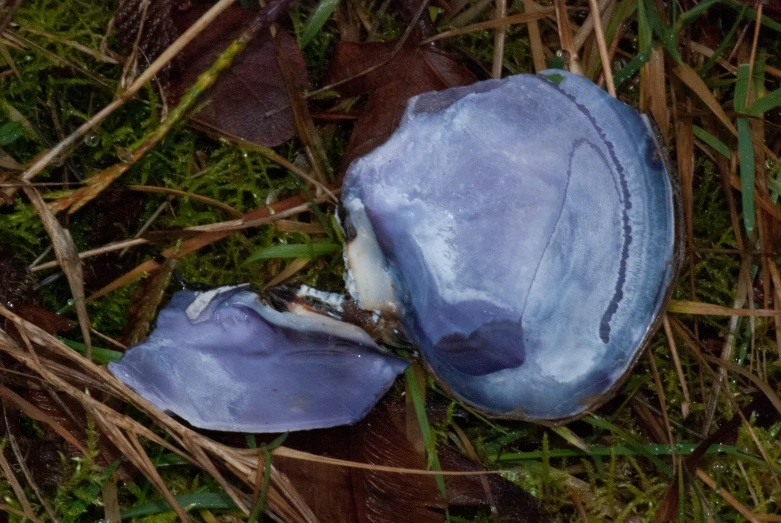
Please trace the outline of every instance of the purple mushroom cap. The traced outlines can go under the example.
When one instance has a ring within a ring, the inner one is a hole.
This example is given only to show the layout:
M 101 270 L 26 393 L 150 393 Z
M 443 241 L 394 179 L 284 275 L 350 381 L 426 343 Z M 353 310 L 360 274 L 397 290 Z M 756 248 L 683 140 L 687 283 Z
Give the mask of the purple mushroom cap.
M 343 186 L 349 289 L 361 307 L 398 313 L 407 334 L 420 347 L 433 372 L 457 396 L 491 415 L 545 421 L 577 416 L 602 401 L 635 362 L 665 301 L 675 271 L 677 223 L 673 188 L 654 129 L 646 117 L 610 96 L 587 79 L 552 69 L 536 76 L 519 75 L 411 98 L 403 123 L 386 143 L 351 164 Z
M 112 373 L 157 407 L 180 416 L 196 427 L 223 431 L 274 432 L 320 428 L 353 423 L 362 418 L 388 389 L 398 374 L 406 368 L 407 362 L 382 352 L 367 334 L 357 327 L 306 311 L 280 312 L 259 303 L 257 295 L 241 287 L 221 287 L 204 293 L 185 291 L 176 293 L 167 307 L 160 312 L 155 330 L 144 342 L 129 349 L 122 359 L 107 366 Z

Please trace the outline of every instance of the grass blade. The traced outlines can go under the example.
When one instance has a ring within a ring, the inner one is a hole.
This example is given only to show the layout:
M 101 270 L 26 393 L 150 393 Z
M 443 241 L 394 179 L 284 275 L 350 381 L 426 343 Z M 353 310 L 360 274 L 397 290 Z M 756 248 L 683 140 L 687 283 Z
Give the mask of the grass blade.
M 651 49 L 646 50 L 648 51 L 641 52 L 634 56 L 621 70 L 614 74 L 614 86 L 617 88 L 624 82 L 630 78 L 639 71 L 640 68 L 650 60 L 651 53 Z
M 677 24 L 678 30 L 690 22 L 696 21 L 698 17 L 711 7 L 721 2 L 721 0 L 703 0 L 690 9 L 680 14 L 678 18 Z
M 691 89 L 721 122 L 732 134 L 737 135 L 737 130 L 727 115 L 719 102 L 699 75 L 689 66 L 685 63 L 679 62 L 673 66 L 673 72 L 685 85 Z
M 738 118 L 738 153 L 740 165 L 740 172 L 744 226 L 749 236 L 753 233 L 755 226 L 755 215 L 754 188 L 755 175 L 754 152 L 751 137 L 751 132 L 748 120 L 744 118 Z
M 764 15 L 763 14 L 761 22 L 762 25 L 777 32 L 781 32 L 781 24 Z M 721 0 L 722 3 L 731 7 L 736 10 L 743 9 L 746 5 L 736 0 Z M 757 11 L 753 8 L 749 8 L 746 13 L 746 15 L 750 20 L 755 21 L 757 20 Z
M 187 494 L 174 496 L 179 505 L 188 509 L 198 508 L 201 509 L 232 509 L 237 507 L 228 494 L 223 492 L 203 492 L 201 493 Z M 167 501 L 160 499 L 135 506 L 128 510 L 121 513 L 122 519 L 126 519 L 168 512 L 172 510 Z
M 442 470 L 440 465 L 436 448 L 436 444 L 428 421 L 421 392 L 418 388 L 415 372 L 414 365 L 409 365 L 405 371 L 405 377 L 412 400 L 417 418 L 426 447 L 430 468 L 434 470 Z M 435 480 L 443 498 L 447 499 L 443 476 L 437 475 Z
M 0 127 L 0 146 L 8 145 L 12 143 L 18 139 L 21 135 L 22 131 L 22 125 L 17 122 L 8 122 Z
M 103 365 L 110 362 L 119 360 L 123 356 L 122 352 L 104 348 L 92 346 L 92 359 L 96 364 Z M 86 346 L 82 343 L 62 338 L 59 338 L 64 344 L 83 355 L 86 355 Z
M 285 432 L 276 438 L 270 443 L 262 448 L 264 456 L 263 462 L 264 464 L 263 478 L 261 488 L 258 494 L 257 499 L 248 519 L 248 522 L 258 521 L 260 517 L 265 511 L 266 501 L 270 485 L 271 471 L 271 455 L 272 451 L 281 446 L 286 439 L 289 433 Z
M 634 451 L 638 454 L 643 456 L 651 462 L 663 473 L 669 476 L 673 474 L 673 469 L 658 458 L 655 454 L 651 452 L 643 445 L 636 440 L 627 432 L 605 420 L 592 414 L 582 419 L 593 426 L 607 430 L 615 434 L 625 441 L 626 446 Z
M 781 105 L 781 88 L 773 91 L 760 98 L 753 103 L 746 109 L 746 113 L 752 116 L 760 116 L 772 109 L 780 105 Z
M 738 113 L 743 113 L 745 108 L 745 102 L 747 97 L 749 86 L 749 82 L 750 66 L 747 64 L 742 64 L 738 66 L 737 75 L 737 79 L 735 87 L 734 98 L 733 102 L 734 110 Z
M 676 39 L 676 31 L 665 26 L 660 17 L 656 7 L 647 0 L 640 0 L 640 4 L 639 9 L 645 11 L 645 17 L 647 22 L 658 37 L 669 53 L 676 62 L 680 62 L 681 60 Z
M 259 260 L 274 258 L 308 258 L 312 259 L 321 256 L 338 252 L 342 249 L 342 244 L 324 241 L 305 244 L 298 244 L 276 245 L 261 248 L 252 253 L 245 261 L 244 264 Z
M 726 144 L 699 126 L 693 125 L 693 133 L 697 138 L 728 159 L 731 158 L 731 151 Z
M 705 79 L 707 74 L 710 70 L 724 54 L 727 49 L 734 45 L 736 32 L 744 17 L 747 6 L 744 6 L 744 9 L 739 13 L 727 34 L 723 37 L 721 42 L 714 51 L 712 56 L 708 57 L 700 69 L 699 73 L 702 78 Z
M 299 44 L 302 49 L 306 47 L 314 38 L 330 17 L 339 4 L 340 0 L 322 0 L 308 21 L 299 39 Z

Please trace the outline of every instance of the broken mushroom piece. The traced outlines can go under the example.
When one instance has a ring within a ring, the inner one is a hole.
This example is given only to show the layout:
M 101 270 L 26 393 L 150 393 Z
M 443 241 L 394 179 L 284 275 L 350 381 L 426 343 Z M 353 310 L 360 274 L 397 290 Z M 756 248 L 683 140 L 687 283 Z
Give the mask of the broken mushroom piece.
M 202 293 L 183 291 L 176 293 L 168 306 L 160 312 L 155 329 L 145 342 L 131 348 L 119 362 L 107 366 L 112 373 L 161 410 L 176 414 L 196 427 L 223 431 L 270 432 L 323 428 L 353 423 L 364 417 L 407 365 L 405 361 L 382 352 L 365 332 L 355 326 L 304 310 L 280 312 L 260 303 L 256 294 L 247 290 L 247 286 L 220 288 Z
M 457 397 L 491 415 L 552 423 L 577 416 L 607 400 L 638 358 L 667 299 L 677 266 L 678 244 L 675 190 L 665 163 L 665 153 L 648 118 L 615 99 L 586 79 L 557 69 L 536 76 L 520 75 L 427 94 L 410 99 L 403 123 L 386 143 L 351 164 L 343 186 L 344 226 L 349 241 L 344 254 L 349 268 L 348 289 L 361 307 L 398 313 L 406 334 L 420 347 L 431 370 Z

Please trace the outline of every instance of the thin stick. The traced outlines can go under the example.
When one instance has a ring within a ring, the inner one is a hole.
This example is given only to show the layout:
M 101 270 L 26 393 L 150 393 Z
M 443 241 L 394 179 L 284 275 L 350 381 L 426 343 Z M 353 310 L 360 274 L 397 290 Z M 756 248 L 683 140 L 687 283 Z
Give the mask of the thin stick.
M 711 425 L 713 421 L 718 403 L 718 398 L 722 387 L 727 375 L 727 369 L 722 365 L 719 369 L 713 383 L 711 394 L 707 401 L 705 408 L 705 421 L 702 428 L 702 434 L 709 434 Z M 752 287 L 749 274 L 750 258 L 745 256 L 741 262 L 739 277 L 734 304 L 734 309 L 740 309 L 745 305 L 747 294 Z M 727 361 L 732 357 L 738 323 L 738 315 L 731 315 L 729 323 L 729 330 L 723 345 L 721 355 L 722 360 Z
M 781 313 L 781 275 L 775 262 L 771 260 L 769 263 L 769 269 L 775 294 L 774 301 L 775 308 Z M 775 319 L 775 324 L 777 348 L 780 362 L 781 360 L 781 315 Z
M 144 28 L 147 21 L 150 0 L 142 0 L 140 18 L 135 38 L 130 56 L 126 59 L 120 79 L 118 93 L 125 89 L 130 79 L 136 76 L 138 65 L 138 58 L 141 38 L 144 34 Z
M 64 272 L 70 288 L 73 301 L 85 346 L 87 358 L 91 358 L 91 351 L 90 322 L 84 299 L 84 287 L 83 270 L 78 258 L 78 252 L 69 231 L 62 227 L 46 205 L 37 189 L 25 186 L 24 191 L 34 208 L 52 242 L 53 249 L 57 260 Z
M 530 20 L 527 25 L 535 72 L 540 72 L 546 68 L 545 58 L 542 41 L 538 24 L 536 20 Z M 536 10 L 533 0 L 523 0 L 524 6 L 524 12 L 529 15 L 534 14 Z
M 110 56 L 94 50 L 86 46 L 73 41 L 58 37 L 49 33 L 28 27 L 20 26 L 20 30 L 25 32 L 42 36 L 48 40 L 64 44 L 91 56 L 97 60 L 105 63 L 116 64 L 120 63 L 117 60 Z
M 721 486 L 717 486 L 717 483 L 701 469 L 697 467 L 696 472 L 697 477 L 706 484 L 724 499 L 730 505 L 747 519 L 752 522 L 759 523 L 759 521 L 750 510 L 749 510 L 725 489 Z
M 494 36 L 494 44 L 492 68 L 492 78 L 498 79 L 501 78 L 501 73 L 503 64 L 504 46 L 505 44 L 506 30 L 504 25 L 497 27 Z M 500 19 L 506 17 L 506 0 L 496 0 L 495 19 Z
M 443 32 L 421 41 L 421 45 L 426 45 L 439 40 L 482 30 L 516 24 L 533 23 L 555 13 L 553 8 L 544 8 L 525 13 L 498 18 Z M 545 70 L 544 54 L 543 54 L 541 66 Z
M 14 474 L 12 469 L 5 457 L 3 452 L 0 452 L 0 472 L 9 482 L 14 493 L 26 516 L 32 520 L 37 522 L 39 521 L 36 517 L 20 483 Z
M 737 301 L 734 308 L 712 304 L 699 302 L 675 300 L 671 300 L 668 306 L 668 312 L 699 315 L 726 316 L 763 317 L 778 317 L 778 311 L 771 309 L 763 309 L 741 308 L 745 302 L 740 302 L 740 307 Z
M 181 190 L 166 187 L 156 186 L 134 185 L 130 185 L 125 188 L 134 191 L 152 193 L 159 193 L 173 195 L 191 199 L 195 201 L 216 207 L 224 211 L 228 214 L 239 219 L 244 214 L 229 205 L 209 197 L 204 196 Z
M 593 15 L 591 12 L 589 15 L 575 33 L 574 38 L 574 45 L 576 50 L 580 52 L 594 28 Z M 599 11 L 603 13 L 606 12 L 612 0 L 599 0 Z
M 198 226 L 189 227 L 183 230 L 189 231 L 206 232 L 231 232 L 240 230 L 269 224 L 275 221 L 301 213 L 309 209 L 311 205 L 307 202 L 270 216 L 247 220 L 243 219 L 239 220 L 234 220 Z M 323 203 L 321 198 L 318 203 Z
M 606 82 L 608 91 L 611 96 L 616 97 L 616 92 L 611 68 L 609 55 L 602 26 L 601 17 L 597 0 L 589 0 L 594 27 L 595 36 L 596 38 L 602 64 L 602 67 Z
M 663 387 L 660 376 L 658 371 L 653 353 L 649 349 L 646 353 L 652 372 L 657 392 L 659 396 L 660 408 L 665 426 L 667 438 L 670 445 L 671 454 L 673 462 L 677 462 L 675 450 L 675 442 L 669 417 L 667 411 L 667 405 Z
M 140 239 L 146 232 L 155 222 L 165 209 L 170 207 L 174 197 L 169 195 L 165 202 L 161 203 L 158 207 L 135 234 L 132 239 Z M 122 257 L 126 254 L 130 247 L 127 247 L 120 252 L 119 256 Z
M 755 23 L 752 45 L 749 62 L 749 86 L 753 86 L 753 71 L 755 63 L 757 49 L 762 17 L 763 3 L 761 0 L 757 0 L 757 20 Z M 753 97 L 752 89 L 750 87 L 746 93 L 746 98 L 744 101 L 744 106 L 748 104 Z
M 568 60 L 568 70 L 574 74 L 583 75 L 579 61 L 578 52 L 574 43 L 569 21 L 565 0 L 554 0 L 561 50 L 565 52 L 569 55 Z
M 78 64 L 64 58 L 51 51 L 50 51 L 33 41 L 17 33 L 12 34 L 6 33 L 3 35 L 7 38 L 17 40 L 26 46 L 34 49 L 43 54 L 48 58 L 56 62 L 60 62 L 66 66 L 75 70 L 89 78 L 95 82 L 105 87 L 109 87 L 108 81 L 92 73 L 88 70 Z
M 78 253 L 78 258 L 83 259 L 125 249 L 126 248 L 149 243 L 149 240 L 142 238 L 136 239 L 124 240 L 107 244 L 97 248 Z M 60 265 L 59 261 L 53 260 L 31 268 L 31 272 L 37 272 L 49 269 L 54 268 Z
M 691 403 L 688 387 L 685 379 L 676 345 L 671 329 L 668 316 L 665 312 L 662 317 L 664 330 L 666 335 L 674 363 L 681 387 L 684 398 L 681 407 L 683 419 L 687 418 L 689 413 L 689 407 Z
M 126 350 L 127 346 L 100 332 L 92 327 L 91 332 L 102 339 L 108 342 L 122 350 Z

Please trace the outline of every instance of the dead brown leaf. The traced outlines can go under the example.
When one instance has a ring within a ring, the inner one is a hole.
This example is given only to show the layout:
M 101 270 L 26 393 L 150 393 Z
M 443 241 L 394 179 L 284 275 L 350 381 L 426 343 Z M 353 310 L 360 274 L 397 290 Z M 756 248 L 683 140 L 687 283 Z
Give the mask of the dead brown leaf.
M 399 41 L 358 43 L 341 41 L 338 45 L 326 84 L 342 83 L 336 89 L 344 96 L 354 96 L 368 92 L 368 100 L 364 113 L 355 124 L 344 160 L 345 167 L 354 159 L 367 153 L 384 142 L 397 127 L 404 113 L 407 101 L 411 97 L 425 92 L 472 84 L 477 80 L 471 71 L 434 47 L 420 45 L 420 32 L 415 29 L 399 50 Z
M 483 486 L 483 479 L 488 482 L 492 499 L 496 502 L 500 521 L 523 523 L 548 521 L 549 516 L 541 510 L 533 497 L 498 475 L 445 476 L 447 499 L 443 498 L 432 475 L 405 475 L 386 471 L 336 467 L 323 463 L 284 458 L 275 456 L 274 463 L 291 481 L 316 514 L 320 515 L 323 521 L 341 521 L 345 523 L 389 523 L 399 521 L 399 508 L 403 507 L 405 521 L 438 523 L 445 520 L 444 510 L 457 511 L 461 508 L 489 507 L 489 498 Z M 409 469 L 426 469 L 426 459 L 408 439 L 405 429 L 405 409 L 403 403 L 385 399 L 369 415 L 355 426 L 291 434 L 284 444 L 310 451 L 379 466 Z M 440 446 L 438 450 L 442 468 L 447 471 L 470 472 L 484 469 L 448 446 Z
M 126 50 L 131 48 L 138 42 L 138 54 L 145 65 L 149 64 L 174 42 L 180 34 L 174 23 L 173 13 L 185 4 L 189 4 L 189 0 L 148 0 L 148 6 L 144 17 L 144 0 L 125 0 L 118 9 L 113 20 L 120 43 Z M 163 79 L 170 73 L 171 64 L 157 77 Z M 143 21 L 143 34 L 137 35 Z M 180 60 L 174 60 L 173 64 L 178 64 Z
M 276 59 L 274 44 L 266 31 L 250 42 L 244 52 L 236 58 L 230 68 L 223 72 L 211 88 L 204 94 L 199 102 L 201 109 L 190 119 L 193 124 L 208 133 L 237 136 L 255 144 L 266 146 L 276 146 L 292 138 L 296 131 L 285 82 Z M 249 20 L 255 16 L 256 11 L 233 7 L 227 10 L 181 52 L 182 70 L 172 76 L 168 86 L 168 99 L 172 106 L 176 104 L 201 73 L 208 69 L 228 45 L 240 35 Z M 286 56 L 297 85 L 302 90 L 307 87 L 308 77 L 303 55 L 294 38 L 280 29 L 278 36 L 282 51 Z M 207 10 L 199 5 L 175 16 L 177 29 L 182 32 L 193 23 Z

